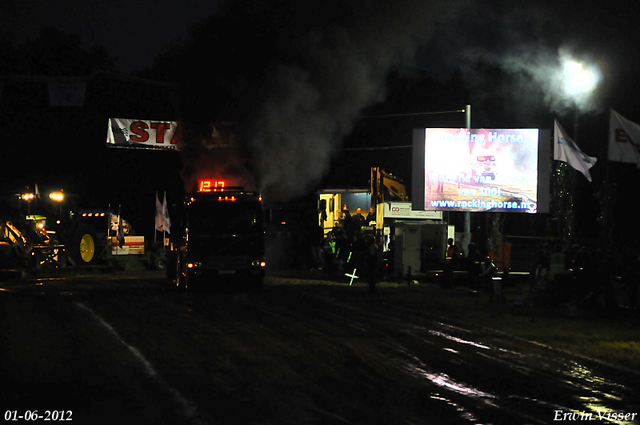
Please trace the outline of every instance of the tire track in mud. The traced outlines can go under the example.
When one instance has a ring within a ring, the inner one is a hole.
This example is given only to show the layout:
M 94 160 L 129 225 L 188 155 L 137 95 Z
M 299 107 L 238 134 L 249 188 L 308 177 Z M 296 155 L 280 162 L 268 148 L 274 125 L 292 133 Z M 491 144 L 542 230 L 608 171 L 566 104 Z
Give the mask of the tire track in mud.
M 144 371 L 159 387 L 170 395 L 172 400 L 179 408 L 182 415 L 193 425 L 208 425 L 207 421 L 200 417 L 199 410 L 197 406 L 190 400 L 186 399 L 178 390 L 171 385 L 156 371 L 154 367 L 137 348 L 131 345 L 123 339 L 113 327 L 101 317 L 94 312 L 91 308 L 80 302 L 74 304 L 93 318 L 102 327 L 130 352 L 139 363 Z
M 552 419 L 555 411 L 591 413 L 628 411 L 637 407 L 626 394 L 631 390 L 625 385 L 609 381 L 587 366 L 538 346 L 514 340 L 480 329 L 466 329 L 434 320 L 422 312 L 410 311 L 367 299 L 343 302 L 330 297 L 311 295 L 312 302 L 295 302 L 287 305 L 285 310 L 279 313 L 279 319 L 306 323 L 314 329 L 324 322 L 342 321 L 343 325 L 339 332 L 328 335 L 338 346 L 342 342 L 361 363 L 367 365 L 370 375 L 396 384 L 396 391 L 390 393 L 392 398 L 411 398 L 415 404 L 421 396 L 438 400 L 459 412 L 459 420 L 490 420 L 495 423 L 546 423 Z M 415 393 L 409 396 L 397 388 L 405 384 Z M 272 306 L 259 306 L 264 311 L 273 315 Z M 406 375 L 414 379 L 407 382 Z
M 421 311 L 390 304 L 383 296 L 369 297 L 357 288 L 346 288 L 320 282 L 312 287 L 284 282 L 257 294 L 196 294 L 124 288 L 104 298 L 87 293 L 85 300 L 128 341 L 135 341 L 163 377 L 213 418 L 233 418 L 235 423 L 286 424 L 310 423 L 405 424 L 421 423 L 448 424 L 477 422 L 498 424 L 545 423 L 552 421 L 554 411 L 579 412 L 591 409 L 625 410 L 631 405 L 624 392 L 638 388 L 619 384 L 578 360 L 480 328 L 454 325 Z
M 449 352 L 437 346 L 445 333 L 434 332 L 403 317 L 395 317 L 387 312 L 371 311 L 371 305 L 344 304 L 326 297 L 303 297 L 299 300 L 290 300 L 286 305 L 263 301 L 253 304 L 253 308 L 259 308 L 266 314 L 297 327 L 301 322 L 316 335 L 321 328 L 325 339 L 344 353 L 346 347 L 352 362 L 351 367 L 357 371 L 359 381 L 377 387 L 377 391 L 384 389 L 384 403 L 391 410 L 404 411 L 406 424 L 422 416 L 414 413 L 427 414 L 439 423 L 438 417 L 447 419 L 443 423 L 453 423 L 475 420 L 482 416 L 489 416 L 494 423 L 500 423 L 500 418 L 507 423 L 531 423 L 531 417 L 515 411 L 511 412 L 495 404 L 496 396 L 478 389 L 461 379 L 460 367 L 454 368 L 456 373 L 434 372 L 419 357 L 440 357 L 439 365 L 452 363 Z M 478 344 L 449 336 L 456 344 L 467 343 L 478 348 Z M 336 327 L 336 321 L 342 326 Z

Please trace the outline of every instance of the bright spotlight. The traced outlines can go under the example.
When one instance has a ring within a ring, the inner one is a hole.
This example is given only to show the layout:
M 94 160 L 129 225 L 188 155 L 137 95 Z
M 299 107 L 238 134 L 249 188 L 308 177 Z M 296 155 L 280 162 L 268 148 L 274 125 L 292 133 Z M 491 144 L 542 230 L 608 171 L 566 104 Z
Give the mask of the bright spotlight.
M 63 202 L 64 200 L 64 196 L 63 192 L 59 191 L 61 192 L 51 192 L 49 195 L 50 199 L 56 202 Z
M 579 62 L 568 60 L 563 63 L 563 73 L 565 85 L 565 89 L 568 95 L 575 98 L 588 95 L 595 89 L 601 78 L 600 73 L 596 66 L 591 66 L 586 68 Z

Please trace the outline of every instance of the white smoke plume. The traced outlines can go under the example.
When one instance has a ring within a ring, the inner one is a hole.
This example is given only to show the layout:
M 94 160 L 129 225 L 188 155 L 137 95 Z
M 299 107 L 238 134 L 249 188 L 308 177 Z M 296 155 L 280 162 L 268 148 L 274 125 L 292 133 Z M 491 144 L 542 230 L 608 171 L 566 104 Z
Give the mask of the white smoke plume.
M 230 89 L 236 105 L 234 120 L 237 124 L 238 138 L 261 191 L 276 198 L 286 198 L 302 194 L 322 178 L 327 171 L 332 154 L 352 129 L 356 120 L 363 109 L 383 100 L 385 96 L 385 80 L 391 70 L 413 65 L 417 47 L 431 36 L 436 25 L 455 13 L 456 2 L 401 0 L 390 2 L 385 0 L 304 2 L 288 1 L 240 0 L 243 5 L 240 9 L 250 14 L 252 22 L 269 22 L 269 16 L 259 17 L 261 13 L 274 15 L 273 19 L 286 21 L 274 41 L 274 57 L 264 58 L 269 63 L 259 72 L 253 72 L 251 59 L 257 57 L 250 52 L 241 55 L 247 63 L 242 76 L 230 76 L 226 82 L 227 86 L 241 82 L 238 87 Z M 226 58 L 220 56 L 219 63 L 225 64 Z

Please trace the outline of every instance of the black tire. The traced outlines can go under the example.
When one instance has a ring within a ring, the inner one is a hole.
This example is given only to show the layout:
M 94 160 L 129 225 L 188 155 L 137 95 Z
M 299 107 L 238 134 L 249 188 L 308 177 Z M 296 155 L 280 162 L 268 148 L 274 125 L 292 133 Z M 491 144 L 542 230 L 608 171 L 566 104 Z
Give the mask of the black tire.
M 84 223 L 80 223 L 73 232 L 70 254 L 71 258 L 75 261 L 77 265 L 85 265 L 94 264 L 97 260 L 99 253 L 97 234 L 94 228 L 90 224 Z
M 156 270 L 161 271 L 166 271 L 167 269 L 168 261 L 167 263 L 167 258 L 163 255 L 159 255 L 154 258 L 153 262 L 153 266 Z

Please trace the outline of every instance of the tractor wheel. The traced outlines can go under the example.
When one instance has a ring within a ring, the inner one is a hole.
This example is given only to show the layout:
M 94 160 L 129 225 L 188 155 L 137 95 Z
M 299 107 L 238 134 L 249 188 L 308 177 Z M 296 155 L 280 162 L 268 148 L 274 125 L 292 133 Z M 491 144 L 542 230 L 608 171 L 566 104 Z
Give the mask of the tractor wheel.
M 166 271 L 167 267 L 167 258 L 163 255 L 159 255 L 154 258 L 153 263 L 154 268 L 159 271 Z
M 94 263 L 98 256 L 97 241 L 96 230 L 90 225 L 82 222 L 75 230 L 73 234 L 71 250 L 71 255 L 78 265 L 86 265 Z

